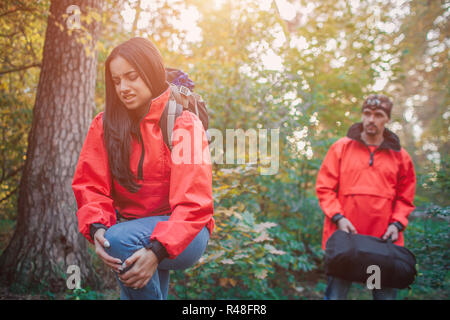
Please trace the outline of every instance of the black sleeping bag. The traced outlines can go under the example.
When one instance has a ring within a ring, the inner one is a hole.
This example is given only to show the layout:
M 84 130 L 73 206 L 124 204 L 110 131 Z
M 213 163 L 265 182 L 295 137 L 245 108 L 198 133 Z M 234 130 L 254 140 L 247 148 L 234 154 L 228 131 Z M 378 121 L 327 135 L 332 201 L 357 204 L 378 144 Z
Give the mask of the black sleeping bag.
M 413 253 L 405 247 L 398 246 L 394 244 L 389 240 L 387 241 L 371 236 L 356 234 L 351 234 L 337 229 L 328 240 L 326 244 L 325 259 L 325 267 L 327 275 L 336 277 L 350 281 L 365 283 L 372 273 L 367 271 L 369 266 L 374 265 L 380 267 L 380 276 L 381 288 L 396 288 L 401 289 L 406 288 L 415 281 L 416 272 L 416 259 Z

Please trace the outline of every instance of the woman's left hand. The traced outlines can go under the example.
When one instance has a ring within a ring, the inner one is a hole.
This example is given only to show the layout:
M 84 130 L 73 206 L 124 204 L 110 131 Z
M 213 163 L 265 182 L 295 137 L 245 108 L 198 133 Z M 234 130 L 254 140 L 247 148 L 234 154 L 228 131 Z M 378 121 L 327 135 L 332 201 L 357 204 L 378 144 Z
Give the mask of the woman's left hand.
M 157 268 L 158 264 L 158 260 L 156 256 L 152 250 L 148 250 L 144 248 L 142 248 L 137 251 L 125 261 L 126 266 L 133 265 L 130 269 L 123 274 L 119 276 L 120 281 L 127 286 L 135 289 L 139 289 L 145 286 L 152 277 Z

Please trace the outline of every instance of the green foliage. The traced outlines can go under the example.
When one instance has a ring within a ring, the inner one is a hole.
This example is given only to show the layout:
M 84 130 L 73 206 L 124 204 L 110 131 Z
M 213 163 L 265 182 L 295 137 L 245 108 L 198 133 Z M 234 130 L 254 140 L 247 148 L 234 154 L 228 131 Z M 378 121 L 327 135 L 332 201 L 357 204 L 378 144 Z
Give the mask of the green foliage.
M 72 290 L 71 292 L 66 294 L 65 297 L 66 300 L 103 300 L 104 298 L 104 294 L 100 292 L 91 290 L 91 288 L 90 287 L 86 287 L 86 289 L 81 288 Z
M 23 166 L 25 162 L 28 134 L 31 127 L 32 111 L 40 70 L 39 68 L 45 34 L 46 22 L 46 15 L 50 1 L 10 1 L 3 4 L 0 9 L 1 16 L 0 21 L 0 46 L 1 50 L 0 69 L 0 174 L 0 219 L 14 219 L 16 215 L 18 189 Z
M 443 156 L 439 164 L 432 163 L 426 166 L 423 171 L 418 173 L 418 180 L 419 202 L 418 204 L 426 204 L 431 201 L 444 206 L 448 206 L 450 203 L 450 157 L 448 154 Z
M 450 291 L 450 273 L 449 269 L 450 253 L 450 224 L 450 207 L 429 206 L 425 211 L 425 217 L 416 220 L 407 228 L 405 240 L 405 246 L 409 248 L 416 256 L 417 262 L 418 275 L 415 282 L 408 293 L 404 298 L 416 298 L 421 296 L 432 299 L 448 299 L 448 295 Z
M 148 37 L 160 49 L 166 65 L 187 71 L 196 84 L 196 90 L 207 102 L 210 114 L 210 127 L 223 131 L 227 129 L 280 128 L 280 168 L 274 176 L 262 176 L 254 166 L 215 165 L 213 177 L 216 228 L 205 254 L 197 265 L 190 269 L 172 273 L 170 299 L 280 299 L 319 298 L 324 292 L 326 283 L 322 270 L 323 253 L 321 247 L 323 215 L 318 205 L 314 188 L 317 172 L 330 145 L 345 134 L 349 126 L 359 119 L 361 102 L 379 78 L 390 78 L 384 91 L 394 97 L 393 121 L 402 127 L 399 133 L 403 145 L 412 155 L 418 174 L 416 205 L 427 207 L 427 218 L 412 220 L 406 232 L 406 241 L 418 258 L 419 276 L 411 291 L 401 293 L 403 298 L 448 297 L 448 221 L 434 215 L 448 215 L 448 208 L 432 209 L 431 203 L 449 206 L 448 123 L 448 47 L 444 43 L 448 21 L 444 15 L 449 6 L 437 1 L 406 1 L 404 5 L 412 14 L 397 17 L 392 14 L 392 2 L 362 1 L 356 6 L 349 0 L 295 1 L 305 9 L 311 3 L 315 9 L 289 22 L 282 19 L 274 1 L 269 8 L 262 9 L 260 1 L 205 1 L 157 0 L 147 8 L 138 7 L 139 2 L 107 0 L 101 16 L 102 30 L 97 46 L 98 66 L 95 101 L 96 113 L 104 109 L 104 61 L 114 46 L 134 36 Z M 0 63 L 0 114 L 2 142 L 0 149 L 0 222 L 16 219 L 17 198 L 21 169 L 24 163 L 44 41 L 47 15 L 50 1 L 22 1 L 26 6 L 15 11 L 14 0 L 0 9 L 2 56 Z M 198 26 L 201 31 L 201 41 L 188 41 L 186 31 L 173 23 L 190 6 L 199 12 Z M 85 288 L 67 293 L 66 299 L 103 299 L 101 293 Z M 127 4 L 137 12 L 131 31 L 125 27 L 121 13 Z M 281 57 L 281 68 L 266 68 L 263 58 L 269 51 Z M 0 227 L 1 248 L 5 248 L 11 227 L 2 223 Z M 440 162 L 429 162 L 429 143 L 440 155 Z M 393 33 L 386 32 L 378 25 L 392 22 L 399 26 Z M 405 120 L 404 113 L 411 107 L 414 111 L 415 122 Z M 414 125 L 420 125 L 424 134 L 415 140 Z M 139 17 L 149 22 L 148 27 L 138 28 Z M 94 267 L 101 270 L 102 262 L 94 258 Z M 57 298 L 52 292 L 43 292 L 49 299 Z
M 2 142 L 0 146 L 0 218 L 7 219 L 14 219 L 17 200 L 19 182 L 26 157 L 28 131 L 31 124 L 32 114 L 32 110 L 29 104 L 31 102 L 25 97 L 17 98 L 4 94 L 0 93 L 0 138 Z
M 6 247 L 8 243 L 9 239 L 13 232 L 16 223 L 15 220 L 4 219 L 0 219 L 0 255 Z
M 262 211 L 258 205 L 260 194 L 255 188 L 254 180 L 261 178 L 253 168 L 239 167 L 235 169 L 222 169 L 214 173 L 222 182 L 214 189 L 215 201 L 215 214 L 216 228 L 211 238 L 206 252 L 198 264 L 189 270 L 174 272 L 171 277 L 172 289 L 170 298 L 188 299 L 277 299 L 298 298 L 297 288 L 306 273 L 317 270 L 321 263 L 322 253 L 320 246 L 321 235 L 316 231 L 321 228 L 322 218 L 316 199 L 306 199 L 287 214 L 270 216 L 271 209 Z M 283 209 L 282 193 L 278 193 L 278 197 L 266 190 L 263 194 L 269 197 L 274 205 L 278 202 Z M 241 178 L 239 184 L 233 184 L 238 173 Z M 288 198 L 287 202 L 295 202 L 294 199 Z M 263 218 L 262 212 L 266 212 L 267 218 Z
M 199 263 L 189 270 L 175 273 L 172 277 L 174 285 L 175 297 L 181 299 L 247 299 L 282 298 L 281 292 L 270 285 L 270 279 L 277 276 L 275 272 L 275 264 L 279 257 L 287 253 L 278 249 L 275 245 L 277 235 L 269 234 L 269 230 L 274 228 L 277 224 L 266 220 L 259 222 L 250 208 L 243 202 L 237 202 L 231 207 L 222 206 L 223 203 L 228 203 L 230 198 L 238 198 L 248 192 L 249 185 L 244 185 L 238 187 L 234 186 L 221 185 L 215 193 L 216 208 L 215 212 L 216 228 L 209 242 L 207 251 L 201 259 Z M 234 170 L 221 170 L 219 176 L 229 177 L 235 174 Z M 247 172 L 247 177 L 252 175 Z
M 271 244 L 272 240 L 268 235 L 266 230 L 275 224 L 269 222 L 257 223 L 253 215 L 246 210 L 242 215 L 232 210 L 228 210 L 219 215 L 227 218 L 227 223 L 217 227 L 217 236 L 212 237 L 208 246 L 208 250 L 199 263 L 188 272 L 181 272 L 180 276 L 184 276 L 184 283 L 176 280 L 175 290 L 183 288 L 177 297 L 184 299 L 231 299 L 235 298 L 242 299 L 248 299 L 279 298 L 278 294 L 269 285 L 267 277 L 274 273 L 273 264 L 282 253 Z

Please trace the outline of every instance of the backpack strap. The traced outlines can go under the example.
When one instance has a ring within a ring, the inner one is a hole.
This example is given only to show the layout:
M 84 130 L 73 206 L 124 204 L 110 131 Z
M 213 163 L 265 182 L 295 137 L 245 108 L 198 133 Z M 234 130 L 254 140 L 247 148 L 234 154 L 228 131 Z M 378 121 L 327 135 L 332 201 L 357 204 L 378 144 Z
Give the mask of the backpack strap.
M 192 92 L 192 96 L 193 95 L 195 96 L 193 100 L 194 100 L 194 107 L 195 113 L 200 119 L 200 117 L 197 101 L 203 102 L 202 98 L 201 97 L 201 96 L 196 93 Z
M 203 102 L 203 101 L 200 95 L 189 90 L 189 88 L 182 86 L 179 87 L 172 85 L 175 89 L 173 90 L 176 101 L 180 101 L 183 106 L 184 110 L 189 110 L 193 112 L 200 118 L 199 110 L 197 101 Z M 190 103 L 194 108 L 194 109 L 188 107 Z
M 204 101 L 199 94 L 190 91 L 187 87 L 181 86 L 179 87 L 173 84 L 170 84 L 170 97 L 161 116 L 159 123 L 162 133 L 164 141 L 169 149 L 172 151 L 173 145 L 172 137 L 174 125 L 176 120 L 185 109 L 196 114 L 202 122 L 204 126 L 209 143 L 211 139 L 207 130 L 208 126 L 206 110 L 204 105 Z M 206 117 L 206 124 L 203 122 Z M 201 114 L 201 109 L 203 113 Z
M 183 110 L 183 106 L 177 102 L 174 96 L 175 90 L 173 90 L 171 85 L 171 94 L 162 114 L 159 123 L 165 144 L 166 144 L 170 151 L 172 151 L 173 145 L 173 130 L 176 119 L 180 116 Z
M 173 130 L 176 119 L 180 116 L 184 108 L 173 99 L 170 99 L 168 103 L 167 127 L 167 132 L 169 144 L 169 149 L 172 150 L 173 146 Z
M 184 107 L 182 108 L 187 110 L 189 107 L 189 102 L 188 98 L 190 94 L 190 93 L 189 89 L 183 86 L 182 85 L 179 89 L 176 85 L 171 84 L 171 93 L 172 93 L 175 100 L 176 101 L 180 103 Z

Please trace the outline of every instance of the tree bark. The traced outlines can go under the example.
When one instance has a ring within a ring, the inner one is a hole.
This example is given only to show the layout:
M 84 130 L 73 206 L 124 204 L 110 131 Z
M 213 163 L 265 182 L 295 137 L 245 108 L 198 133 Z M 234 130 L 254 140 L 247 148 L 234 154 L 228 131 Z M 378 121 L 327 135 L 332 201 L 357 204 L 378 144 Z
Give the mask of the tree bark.
M 15 232 L 7 248 L 0 258 L 0 280 L 8 285 L 14 284 L 25 291 L 34 288 L 50 290 L 56 292 L 66 288 L 67 269 L 70 264 L 80 266 L 82 287 L 88 285 L 96 287 L 98 283 L 91 266 L 91 260 L 87 248 L 87 241 L 79 234 L 76 213 L 77 209 L 71 186 L 77 159 L 93 115 L 97 60 L 95 46 L 99 32 L 100 23 L 95 20 L 89 24 L 85 24 L 82 18 L 94 10 L 100 13 L 104 1 L 90 0 L 52 0 L 45 39 L 42 65 L 33 114 L 33 120 L 28 142 L 27 156 L 21 180 L 18 201 L 18 218 Z M 81 28 L 69 33 L 67 19 L 63 16 L 70 5 L 77 5 L 81 11 Z

